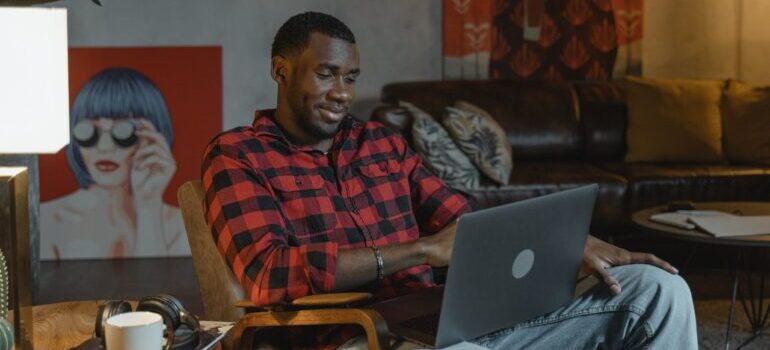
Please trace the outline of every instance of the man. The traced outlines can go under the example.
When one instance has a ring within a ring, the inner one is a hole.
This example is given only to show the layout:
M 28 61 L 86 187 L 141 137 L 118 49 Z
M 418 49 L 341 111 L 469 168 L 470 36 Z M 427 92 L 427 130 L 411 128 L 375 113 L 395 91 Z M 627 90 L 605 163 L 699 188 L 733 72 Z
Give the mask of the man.
M 470 210 L 466 200 L 428 172 L 403 138 L 378 123 L 360 121 L 347 114 L 360 70 L 358 53 L 352 32 L 340 20 L 324 14 L 308 12 L 292 17 L 277 31 L 272 48 L 271 74 L 278 86 L 277 109 L 257 112 L 252 127 L 241 127 L 219 134 L 209 145 L 204 158 L 202 180 L 206 198 L 206 216 L 218 246 L 252 301 L 259 305 L 279 304 L 310 294 L 357 290 L 371 291 L 378 300 L 433 286 L 431 267 L 448 266 L 458 217 Z M 583 269 L 600 277 L 607 285 L 597 286 L 569 306 L 548 315 L 474 341 L 486 347 L 506 349 L 522 347 L 549 348 L 564 346 L 571 348 L 697 348 L 694 317 L 689 289 L 673 267 L 653 255 L 629 252 L 589 236 L 583 259 Z M 317 328 L 289 338 L 292 346 L 333 348 L 356 343 L 356 328 Z M 609 268 L 636 263 L 658 266 L 638 265 Z

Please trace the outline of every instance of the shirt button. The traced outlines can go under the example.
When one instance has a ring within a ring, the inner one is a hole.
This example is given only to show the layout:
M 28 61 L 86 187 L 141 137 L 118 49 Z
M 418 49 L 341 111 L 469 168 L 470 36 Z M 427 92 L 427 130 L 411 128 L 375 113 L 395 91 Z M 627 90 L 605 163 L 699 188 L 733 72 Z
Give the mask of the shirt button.
M 303 182 L 299 179 L 296 179 L 295 182 L 296 185 L 301 185 L 302 183 Z

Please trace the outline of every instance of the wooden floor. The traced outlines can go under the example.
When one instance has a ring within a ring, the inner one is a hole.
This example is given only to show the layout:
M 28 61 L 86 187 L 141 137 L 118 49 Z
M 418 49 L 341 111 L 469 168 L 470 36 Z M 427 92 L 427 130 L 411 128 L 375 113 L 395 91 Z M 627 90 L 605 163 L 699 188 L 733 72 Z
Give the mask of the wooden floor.
M 137 300 L 144 296 L 160 293 L 169 293 L 179 298 L 188 310 L 199 315 L 204 314 L 197 280 L 191 258 L 145 258 L 141 259 L 107 260 L 88 260 L 53 262 L 41 262 L 40 289 L 36 305 L 68 301 L 111 299 L 126 299 Z M 694 299 L 730 298 L 730 274 L 723 270 L 697 270 L 686 278 L 692 285 Z M 718 279 L 719 283 L 711 283 Z
M 143 296 L 159 293 L 169 293 L 178 297 L 188 310 L 205 318 L 191 258 L 163 258 L 155 259 L 100 260 L 54 262 L 43 262 L 41 266 L 39 296 L 36 304 L 47 304 L 66 301 L 110 299 L 130 299 L 137 300 Z M 701 349 L 720 349 L 722 345 L 731 289 L 732 274 L 727 270 L 694 268 L 684 275 L 690 285 L 696 304 Z M 742 308 L 737 307 L 734 328 L 734 338 L 737 343 L 750 336 L 748 325 Z M 770 340 L 766 337 L 746 349 L 763 349 L 770 348 Z M 711 252 L 702 252 L 695 255 L 702 255 L 709 256 Z M 767 280 L 768 285 L 766 290 L 770 290 L 770 279 Z M 681 261 L 674 264 L 681 266 Z
M 167 293 L 178 297 L 189 311 L 203 316 L 203 309 L 197 280 L 191 258 L 144 258 L 139 259 L 105 260 L 88 260 L 49 262 L 42 262 L 39 281 L 39 290 L 36 305 L 67 301 L 109 299 L 130 299 L 137 300 L 144 296 L 160 293 Z

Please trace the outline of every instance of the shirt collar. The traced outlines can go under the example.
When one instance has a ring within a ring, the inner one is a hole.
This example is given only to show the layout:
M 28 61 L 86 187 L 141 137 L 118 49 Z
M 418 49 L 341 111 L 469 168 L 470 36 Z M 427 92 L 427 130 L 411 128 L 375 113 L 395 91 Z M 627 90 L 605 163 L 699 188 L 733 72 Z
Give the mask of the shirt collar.
M 263 110 L 256 110 L 254 120 L 252 125 L 256 135 L 269 137 L 278 140 L 299 151 L 308 152 L 319 152 L 310 146 L 303 146 L 292 144 L 283 131 L 274 120 L 275 109 L 265 109 Z M 361 122 L 356 119 L 352 115 L 348 114 L 342 121 L 336 134 L 330 150 L 336 148 L 340 142 L 344 142 L 347 138 L 345 137 L 352 128 L 361 126 Z

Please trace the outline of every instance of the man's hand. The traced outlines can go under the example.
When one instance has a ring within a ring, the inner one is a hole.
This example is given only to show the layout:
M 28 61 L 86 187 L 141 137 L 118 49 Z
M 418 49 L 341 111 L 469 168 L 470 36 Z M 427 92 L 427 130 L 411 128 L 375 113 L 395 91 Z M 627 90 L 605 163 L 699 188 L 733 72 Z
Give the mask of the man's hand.
M 420 239 L 421 248 L 426 258 L 426 263 L 433 267 L 443 267 L 448 265 L 451 257 L 457 226 L 458 220 L 455 220 L 454 222 L 448 225 L 443 229 L 437 233 Z
M 615 296 L 621 292 L 621 287 L 619 283 L 610 273 L 607 269 L 614 266 L 643 263 L 653 265 L 665 270 L 673 274 L 677 274 L 678 270 L 668 263 L 652 254 L 635 252 L 630 252 L 626 250 L 610 244 L 589 235 L 585 246 L 581 268 L 581 272 L 594 274 L 601 278 L 610 289 Z

